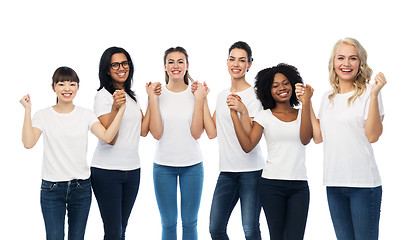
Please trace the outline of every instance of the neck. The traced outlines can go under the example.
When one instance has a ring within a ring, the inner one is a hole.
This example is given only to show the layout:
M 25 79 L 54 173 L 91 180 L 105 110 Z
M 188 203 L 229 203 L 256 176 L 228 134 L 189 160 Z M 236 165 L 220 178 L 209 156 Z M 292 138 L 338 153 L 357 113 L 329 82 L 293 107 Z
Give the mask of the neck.
M 53 105 L 54 110 L 59 113 L 68 113 L 72 112 L 75 106 L 73 103 L 73 102 L 64 103 L 58 102 L 54 107 Z
M 245 80 L 245 76 L 244 76 L 241 78 L 236 79 L 232 78 L 231 81 L 231 86 L 230 91 L 233 92 L 239 92 L 247 89 L 252 86 Z
M 186 85 L 183 79 L 177 79 L 175 80 L 170 78 L 168 84 L 166 86 L 168 89 L 169 90 L 173 92 L 181 92 L 187 89 L 188 85 Z
M 290 101 L 281 103 L 277 102 L 275 107 L 272 109 L 270 110 L 273 112 L 281 112 L 283 113 L 290 112 L 295 109 L 291 107 L 289 102 Z
M 339 81 L 339 93 L 342 94 L 343 94 L 353 91 L 354 89 L 353 81 Z
M 120 90 L 124 90 L 124 84 L 122 83 L 118 83 L 114 82 L 113 84 L 115 89 Z

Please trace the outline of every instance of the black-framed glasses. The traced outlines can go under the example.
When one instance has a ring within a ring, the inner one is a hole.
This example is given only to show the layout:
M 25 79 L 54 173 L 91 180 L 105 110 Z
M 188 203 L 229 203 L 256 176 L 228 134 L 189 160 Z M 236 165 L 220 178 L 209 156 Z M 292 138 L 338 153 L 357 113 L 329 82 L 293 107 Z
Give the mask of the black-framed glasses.
M 124 69 L 128 69 L 129 67 L 129 63 L 128 61 L 124 61 L 122 62 L 114 62 L 110 64 L 111 68 L 114 70 L 118 70 L 120 67 L 121 64 Z

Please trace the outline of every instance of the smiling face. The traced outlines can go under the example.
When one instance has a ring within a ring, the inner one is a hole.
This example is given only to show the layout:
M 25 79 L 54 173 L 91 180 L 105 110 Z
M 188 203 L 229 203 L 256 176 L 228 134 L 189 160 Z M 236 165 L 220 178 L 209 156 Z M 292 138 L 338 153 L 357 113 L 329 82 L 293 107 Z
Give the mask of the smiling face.
M 280 103 L 289 102 L 292 95 L 293 90 L 291 84 L 285 75 L 281 73 L 276 73 L 274 77 L 271 93 L 272 96 L 276 103 Z
M 251 62 L 248 62 L 248 56 L 246 51 L 242 49 L 236 48 L 234 48 L 230 53 L 227 62 L 228 71 L 232 79 L 237 79 L 244 78 L 247 71 L 248 70 L 249 70 L 251 66 Z
M 359 70 L 360 62 L 356 48 L 352 45 L 346 44 L 341 44 L 337 49 L 334 60 L 334 69 L 339 79 L 339 81 L 355 81 Z
M 78 89 L 78 83 L 73 81 L 62 81 L 55 83 L 54 86 L 52 84 L 53 89 L 57 96 L 58 102 L 59 103 L 71 103 L 75 97 L 77 93 Z
M 125 68 L 123 64 L 120 64 L 126 61 L 127 62 L 128 60 L 125 54 L 121 53 L 117 53 L 112 55 L 111 60 L 111 65 L 113 65 L 113 63 L 119 63 L 119 68 L 117 69 L 113 69 L 110 65 L 108 73 L 110 76 L 112 80 L 115 87 L 115 88 L 119 89 L 123 89 L 124 88 L 124 84 L 127 79 L 129 75 L 129 67 Z
M 188 69 L 188 65 L 186 57 L 184 53 L 175 51 L 177 52 L 172 52 L 167 55 L 165 61 L 165 70 L 168 75 L 170 80 L 183 80 L 186 73 Z

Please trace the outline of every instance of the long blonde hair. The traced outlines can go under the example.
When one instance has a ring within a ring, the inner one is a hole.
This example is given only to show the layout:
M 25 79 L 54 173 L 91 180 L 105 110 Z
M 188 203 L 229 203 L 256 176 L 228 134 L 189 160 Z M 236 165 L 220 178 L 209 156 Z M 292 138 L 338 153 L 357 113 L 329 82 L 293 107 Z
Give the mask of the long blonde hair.
M 356 39 L 352 38 L 345 38 L 338 41 L 335 45 L 331 53 L 329 64 L 328 69 L 329 67 L 329 77 L 330 83 L 334 91 L 328 96 L 331 102 L 334 97 L 339 91 L 339 79 L 335 71 L 334 66 L 334 62 L 336 55 L 337 49 L 340 45 L 344 44 L 351 45 L 355 47 L 357 52 L 357 55 L 360 61 L 359 69 L 354 82 L 353 81 L 354 89 L 354 93 L 348 100 L 348 105 L 351 105 L 357 98 L 363 94 L 366 89 L 366 86 L 369 82 L 372 75 L 372 69 L 368 66 L 367 61 L 367 52 L 363 47 Z

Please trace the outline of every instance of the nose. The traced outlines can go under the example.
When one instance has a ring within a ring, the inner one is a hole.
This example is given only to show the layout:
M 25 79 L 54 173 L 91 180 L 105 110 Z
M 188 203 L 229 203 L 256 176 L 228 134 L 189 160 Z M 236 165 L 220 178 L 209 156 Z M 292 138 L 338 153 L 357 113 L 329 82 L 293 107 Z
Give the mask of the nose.
M 345 66 L 349 66 L 350 65 L 350 61 L 347 57 L 343 62 Z

